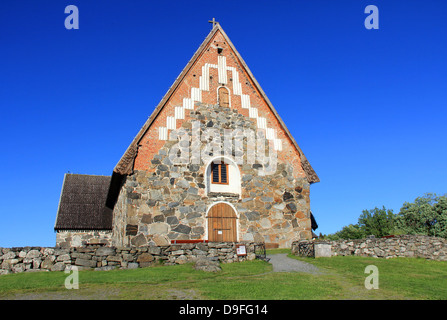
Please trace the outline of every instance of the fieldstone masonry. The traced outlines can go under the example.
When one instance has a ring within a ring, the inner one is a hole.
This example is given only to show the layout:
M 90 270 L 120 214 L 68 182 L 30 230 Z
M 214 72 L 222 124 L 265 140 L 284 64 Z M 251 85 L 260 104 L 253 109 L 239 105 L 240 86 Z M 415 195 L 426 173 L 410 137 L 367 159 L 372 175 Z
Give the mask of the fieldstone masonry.
M 59 248 L 32 247 L 0 248 L 0 274 L 40 271 L 60 271 L 69 270 L 73 265 L 80 269 L 111 270 L 116 268 L 125 269 L 132 269 L 152 266 L 158 264 L 169 265 L 182 264 L 205 260 L 224 263 L 229 263 L 255 259 L 255 243 L 245 243 L 247 251 L 247 256 L 237 256 L 236 251 L 236 243 L 184 243 L 165 246 L 150 246 L 137 248 L 133 247 L 106 247 L 98 245 L 94 245 L 83 247 Z
M 112 232 L 107 230 L 108 231 L 98 231 L 58 231 L 56 234 L 56 246 L 59 247 L 69 248 L 70 247 L 77 247 L 95 244 L 108 246 L 111 245 L 111 240 Z
M 123 246 L 167 245 L 172 240 L 190 240 L 205 239 L 207 225 L 206 220 L 207 209 L 218 201 L 225 201 L 234 205 L 238 216 L 239 232 L 237 241 L 276 243 L 285 248 L 290 247 L 292 240 L 311 238 L 309 184 L 303 172 L 297 172 L 290 163 L 278 162 L 274 174 L 264 175 L 259 172 L 265 168 L 260 163 L 238 165 L 241 176 L 241 194 L 211 192 L 207 191 L 206 163 L 200 158 L 200 165 L 189 163 L 186 158 L 183 164 L 174 164 L 169 156 L 175 145 L 192 151 L 186 155 L 192 156 L 194 150 L 201 148 L 203 154 L 207 129 L 214 128 L 224 137 L 224 129 L 257 131 L 255 123 L 241 115 L 237 110 L 211 105 L 196 103 L 196 110 L 190 112 L 190 119 L 200 124 L 200 141 L 184 141 L 174 137 L 178 132 L 172 130 L 173 140 L 167 141 L 150 162 L 147 170 L 135 170 L 132 175 L 127 176 L 114 210 L 112 245 Z M 192 122 L 185 122 L 182 126 L 183 134 L 190 138 L 192 134 Z M 209 158 L 225 154 L 225 148 L 221 154 L 213 154 L 210 150 Z M 241 136 L 246 151 L 247 138 Z M 265 155 L 269 154 L 267 146 Z
M 97 187 L 82 203 L 99 202 L 95 209 L 76 210 L 76 201 L 65 201 L 69 211 L 62 210 L 61 221 L 64 228 L 58 226 L 57 231 L 68 230 L 75 232 L 88 229 L 111 230 L 111 235 L 98 236 L 100 241 L 110 241 L 114 247 L 168 246 L 172 240 L 199 240 L 241 242 L 262 242 L 271 247 L 290 248 L 292 241 L 311 238 L 313 216 L 310 209 L 310 185 L 320 181 L 309 162 L 255 78 L 219 24 L 215 24 L 213 28 L 141 128 L 113 170 L 113 174 L 105 179 L 93 178 Z M 94 242 L 94 237 L 75 234 L 60 234 L 57 245 L 76 246 Z M 82 190 L 84 183 L 72 184 L 73 190 Z M 109 178 L 109 189 L 102 184 Z M 222 160 L 226 166 L 216 166 Z M 72 198 L 80 198 L 73 191 Z
M 343 255 L 341 256 L 352 255 L 367 256 L 384 258 L 403 257 L 418 257 L 435 260 L 447 261 L 447 239 L 436 237 L 432 237 L 421 235 L 404 235 L 388 238 L 371 238 L 355 240 L 347 240 L 331 241 L 332 251 L 332 255 Z
M 417 257 L 434 260 L 447 261 L 447 239 L 436 237 L 432 237 L 421 235 L 402 235 L 385 238 L 372 238 L 348 240 L 326 241 L 322 242 L 331 246 L 332 256 L 347 256 L 351 255 L 383 258 L 406 257 Z M 297 242 L 292 243 L 292 253 L 298 255 L 298 244 L 303 242 Z M 313 242 L 307 241 L 305 243 L 312 243 L 316 246 L 319 242 L 318 240 Z

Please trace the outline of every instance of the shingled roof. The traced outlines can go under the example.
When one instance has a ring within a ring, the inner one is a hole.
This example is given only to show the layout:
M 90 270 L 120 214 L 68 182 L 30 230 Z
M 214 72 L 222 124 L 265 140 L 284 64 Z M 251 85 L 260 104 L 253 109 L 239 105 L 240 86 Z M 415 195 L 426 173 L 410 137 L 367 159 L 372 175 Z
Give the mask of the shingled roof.
M 57 216 L 54 229 L 57 231 L 68 230 L 112 230 L 112 210 L 106 206 L 106 200 L 111 178 L 110 176 L 83 175 L 77 174 L 65 174 Z

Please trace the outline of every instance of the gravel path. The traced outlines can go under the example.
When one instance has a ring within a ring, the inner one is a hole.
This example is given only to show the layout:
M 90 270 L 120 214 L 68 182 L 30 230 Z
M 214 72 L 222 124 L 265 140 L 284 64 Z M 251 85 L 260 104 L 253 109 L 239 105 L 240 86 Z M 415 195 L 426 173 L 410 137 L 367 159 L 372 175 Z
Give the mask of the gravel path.
M 272 255 L 267 255 L 267 258 L 271 258 L 269 262 L 273 265 L 273 272 L 302 272 L 314 274 L 323 274 L 318 268 L 311 264 L 294 259 L 287 257 L 287 254 L 274 254 Z

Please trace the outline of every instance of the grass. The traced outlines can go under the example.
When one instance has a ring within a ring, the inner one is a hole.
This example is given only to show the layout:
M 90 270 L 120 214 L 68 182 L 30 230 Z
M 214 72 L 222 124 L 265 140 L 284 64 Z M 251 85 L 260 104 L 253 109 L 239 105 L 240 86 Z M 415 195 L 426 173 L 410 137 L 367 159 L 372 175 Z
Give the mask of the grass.
M 273 273 L 271 264 L 258 260 L 222 265 L 222 272 L 210 273 L 194 270 L 190 264 L 171 266 L 157 266 L 133 270 L 91 271 L 79 271 L 79 290 L 67 290 L 64 285 L 67 274 L 63 272 L 20 273 L 0 276 L 0 299 L 211 299 L 247 299 L 251 300 L 278 299 L 396 299 L 447 299 L 447 263 L 413 258 L 380 259 L 360 257 L 300 258 L 290 255 L 290 257 L 313 264 L 322 270 L 324 274 L 316 275 L 301 273 Z M 377 266 L 379 271 L 379 290 L 366 290 L 364 286 L 365 277 L 364 268 L 371 264 Z M 267 253 L 289 253 L 291 250 L 273 249 Z
M 365 269 L 368 265 L 373 265 L 378 268 L 379 276 L 379 290 L 365 290 L 371 293 L 370 298 L 387 299 L 430 299 L 443 300 L 447 299 L 447 262 L 436 261 L 419 258 L 401 258 L 385 259 L 365 257 L 350 256 L 344 257 L 340 256 L 328 258 L 301 258 L 289 254 L 288 256 L 292 258 L 311 263 L 316 266 L 329 272 L 334 277 L 334 281 L 342 282 L 344 288 L 349 287 L 352 293 L 355 289 L 364 288 L 358 292 L 365 293 L 364 284 L 365 279 L 369 274 L 364 273 Z

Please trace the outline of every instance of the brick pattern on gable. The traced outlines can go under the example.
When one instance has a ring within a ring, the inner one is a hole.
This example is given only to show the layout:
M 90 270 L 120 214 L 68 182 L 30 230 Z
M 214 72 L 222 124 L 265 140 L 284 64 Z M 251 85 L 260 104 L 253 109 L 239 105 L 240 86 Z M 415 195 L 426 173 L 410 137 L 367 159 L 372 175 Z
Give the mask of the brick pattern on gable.
M 164 106 L 140 141 L 134 164 L 134 170 L 140 170 L 151 171 L 149 163 L 165 143 L 161 138 L 169 138 L 169 132 L 174 128 L 179 128 L 183 123 L 191 120 L 189 113 L 195 106 L 191 98 L 195 97 L 205 104 L 218 104 L 218 88 L 224 85 L 229 91 L 230 107 L 248 118 L 255 119 L 259 128 L 266 128 L 266 138 L 274 138 L 267 141 L 277 150 L 278 161 L 292 164 L 295 173 L 299 176 L 305 176 L 301 163 L 300 155 L 264 99 L 238 60 L 236 55 L 226 42 L 224 36 L 218 31 L 211 40 L 202 54 L 196 61 Z M 225 76 L 216 68 L 208 66 L 219 66 L 227 70 Z M 218 53 L 218 48 L 223 48 L 221 54 Z

